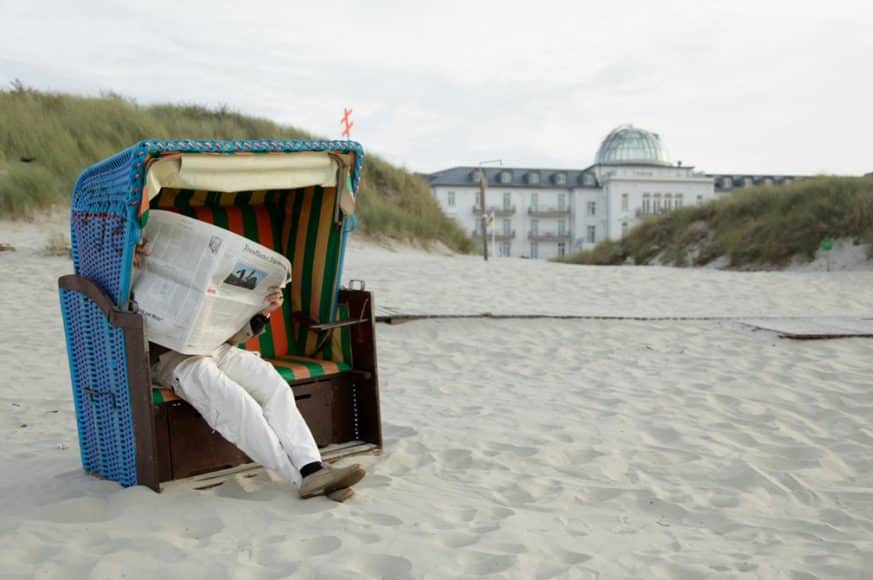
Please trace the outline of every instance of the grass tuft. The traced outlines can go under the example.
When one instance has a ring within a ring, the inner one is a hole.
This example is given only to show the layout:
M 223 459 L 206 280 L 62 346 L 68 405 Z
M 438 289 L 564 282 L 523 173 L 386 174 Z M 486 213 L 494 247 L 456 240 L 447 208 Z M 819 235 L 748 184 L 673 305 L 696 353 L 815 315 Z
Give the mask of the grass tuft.
M 43 249 L 43 254 L 50 256 L 63 256 L 72 257 L 72 254 L 70 242 L 64 234 L 56 233 L 49 237 L 46 244 Z

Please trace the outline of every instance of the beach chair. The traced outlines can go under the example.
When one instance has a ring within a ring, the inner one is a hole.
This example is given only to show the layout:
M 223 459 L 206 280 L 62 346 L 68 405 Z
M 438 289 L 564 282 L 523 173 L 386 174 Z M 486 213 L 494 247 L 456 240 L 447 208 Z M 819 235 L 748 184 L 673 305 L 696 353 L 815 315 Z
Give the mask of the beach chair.
M 167 385 L 152 385 L 144 323 L 130 292 L 133 252 L 151 208 L 174 211 L 225 228 L 285 255 L 292 263 L 292 281 L 286 289 L 282 316 L 273 315 L 267 332 L 239 347 L 260 352 L 287 381 L 326 461 L 355 454 L 380 452 L 382 445 L 373 297 L 361 281 L 349 289 L 340 287 L 345 245 L 356 220 L 353 213 L 364 151 L 352 141 L 144 141 L 83 171 L 75 187 L 71 216 L 71 237 L 75 273 L 58 279 L 83 468 L 88 472 L 129 486 L 140 484 L 160 492 L 162 482 L 214 474 L 252 461 L 211 429 L 192 407 L 176 397 Z

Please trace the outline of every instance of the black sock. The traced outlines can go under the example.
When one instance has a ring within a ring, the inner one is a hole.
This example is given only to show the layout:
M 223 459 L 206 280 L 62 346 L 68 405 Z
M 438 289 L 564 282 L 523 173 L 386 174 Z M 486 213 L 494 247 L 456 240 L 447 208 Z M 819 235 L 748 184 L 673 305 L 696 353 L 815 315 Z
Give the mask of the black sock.
M 305 478 L 305 477 L 322 469 L 322 462 L 312 462 L 302 467 L 300 470 L 301 477 Z

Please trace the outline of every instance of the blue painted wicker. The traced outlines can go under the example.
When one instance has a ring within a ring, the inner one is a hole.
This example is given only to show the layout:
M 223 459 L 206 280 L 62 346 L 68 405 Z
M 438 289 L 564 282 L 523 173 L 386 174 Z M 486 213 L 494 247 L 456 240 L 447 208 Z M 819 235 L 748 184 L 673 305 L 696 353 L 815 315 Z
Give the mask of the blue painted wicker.
M 240 154 L 310 151 L 333 151 L 356 154 L 351 178 L 354 191 L 359 189 L 363 158 L 362 147 L 354 141 L 287 140 L 202 141 L 186 140 L 168 141 L 146 140 L 88 168 L 79 176 L 73 195 L 71 218 L 71 237 L 75 272 L 96 282 L 112 299 L 116 305 L 123 305 L 128 299 L 131 279 L 133 250 L 141 235 L 139 212 L 144 184 L 146 163 L 149 158 L 169 153 Z M 134 435 L 122 331 L 111 326 L 93 302 L 76 292 L 62 290 L 60 297 L 66 335 L 74 402 L 76 410 L 82 463 L 85 470 L 128 486 L 137 484 Z

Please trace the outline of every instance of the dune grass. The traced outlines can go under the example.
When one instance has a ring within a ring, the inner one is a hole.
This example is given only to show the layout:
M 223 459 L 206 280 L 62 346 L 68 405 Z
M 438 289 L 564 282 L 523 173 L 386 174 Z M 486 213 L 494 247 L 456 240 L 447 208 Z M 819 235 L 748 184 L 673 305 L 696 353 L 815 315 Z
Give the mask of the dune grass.
M 42 208 L 49 207 L 64 200 L 58 180 L 52 172 L 40 164 L 15 162 L 10 164 L 0 164 L 0 215 L 9 216 L 15 218 L 25 217 Z
M 788 264 L 795 256 L 812 259 L 824 238 L 851 238 L 860 243 L 873 243 L 873 177 L 835 177 L 823 176 L 788 184 L 747 188 L 703 205 L 687 207 L 645 219 L 620 240 L 602 242 L 593 249 L 572 254 L 559 261 L 593 265 L 648 264 L 654 260 L 679 266 L 700 266 L 724 256 L 732 268 L 779 267 Z
M 66 235 L 59 233 L 55 233 L 48 238 L 44 247 L 43 248 L 43 254 L 50 256 L 63 256 L 72 257 L 71 245 Z
M 314 138 L 302 130 L 277 124 L 269 120 L 243 115 L 223 107 L 212 109 L 196 105 L 167 104 L 144 106 L 114 94 L 92 97 L 50 93 L 29 89 L 17 81 L 10 90 L 0 92 L 0 216 L 25 217 L 37 210 L 68 201 L 78 175 L 86 167 L 143 139 L 251 139 L 260 138 L 303 139 Z M 425 243 L 440 242 L 457 251 L 468 252 L 472 243 L 457 224 L 445 215 L 430 193 L 428 185 L 423 179 L 368 153 L 365 163 L 358 211 L 364 233 Z

